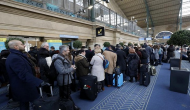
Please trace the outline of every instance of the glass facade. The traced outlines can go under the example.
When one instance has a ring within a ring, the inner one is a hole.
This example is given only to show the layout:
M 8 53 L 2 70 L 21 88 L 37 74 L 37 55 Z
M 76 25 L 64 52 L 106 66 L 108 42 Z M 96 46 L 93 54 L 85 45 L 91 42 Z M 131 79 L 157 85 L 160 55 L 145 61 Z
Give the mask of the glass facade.
M 75 17 L 90 21 L 91 21 L 91 10 L 87 8 L 90 6 L 90 0 L 46 0 L 46 2 L 43 2 L 43 0 L 13 0 L 15 1 L 31 5 L 41 8 L 42 8 L 59 13 L 73 17 Z M 96 21 L 99 22 L 100 22 L 111 28 L 118 29 L 124 32 L 139 36 L 140 37 L 146 37 L 146 33 L 142 28 L 138 27 L 136 22 L 135 21 L 131 21 L 124 17 L 118 14 L 112 10 L 108 8 L 100 3 L 96 1 L 95 0 L 94 7 L 94 16 Z

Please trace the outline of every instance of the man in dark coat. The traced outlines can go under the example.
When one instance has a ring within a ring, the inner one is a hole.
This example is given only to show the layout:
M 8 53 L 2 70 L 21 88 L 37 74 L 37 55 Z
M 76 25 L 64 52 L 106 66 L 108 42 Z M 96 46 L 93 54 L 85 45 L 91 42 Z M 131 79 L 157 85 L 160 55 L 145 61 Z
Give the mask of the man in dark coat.
M 126 55 L 124 51 L 121 50 L 121 45 L 118 44 L 116 47 L 117 49 L 116 48 L 117 52 L 116 50 L 117 58 L 116 66 L 119 66 L 121 71 L 122 74 L 123 72 L 124 77 L 124 81 L 128 80 L 126 79 L 127 77 L 125 73 L 126 69 L 126 63 L 125 58 L 126 60 Z
M 43 81 L 35 77 L 32 72 L 32 68 L 30 63 L 26 55 L 22 53 L 25 49 L 25 47 L 22 43 L 21 41 L 15 40 L 11 40 L 13 41 L 9 41 L 8 45 L 10 49 L 10 54 L 7 58 L 6 62 L 6 66 L 7 72 L 9 76 L 10 83 L 10 87 L 12 92 L 12 96 L 14 100 L 19 101 L 20 101 L 20 110 L 29 110 L 29 102 L 31 102 L 40 97 L 39 96 L 38 88 L 41 84 Z

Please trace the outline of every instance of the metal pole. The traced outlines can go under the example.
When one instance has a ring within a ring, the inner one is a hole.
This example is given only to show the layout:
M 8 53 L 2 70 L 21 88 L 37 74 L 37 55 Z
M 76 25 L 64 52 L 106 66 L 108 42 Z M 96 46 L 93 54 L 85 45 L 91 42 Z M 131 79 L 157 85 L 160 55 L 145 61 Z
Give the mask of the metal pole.
M 182 27 L 182 8 L 183 0 L 181 0 L 181 6 L 180 19 L 180 31 Z
M 148 12 L 147 15 L 147 21 L 146 19 L 147 23 L 147 39 L 149 35 L 149 21 Z
M 90 0 L 90 5 L 92 5 L 93 6 L 91 10 L 91 18 L 92 22 L 95 22 L 95 12 L 94 7 L 95 5 L 94 0 Z

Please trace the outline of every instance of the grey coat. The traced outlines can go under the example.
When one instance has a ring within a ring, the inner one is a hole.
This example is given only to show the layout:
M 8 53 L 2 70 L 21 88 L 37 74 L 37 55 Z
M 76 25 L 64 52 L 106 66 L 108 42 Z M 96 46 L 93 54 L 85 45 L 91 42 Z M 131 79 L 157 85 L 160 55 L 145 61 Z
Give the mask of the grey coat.
M 65 58 L 58 54 L 57 57 L 59 57 L 63 59 L 64 61 L 64 65 L 63 62 L 59 59 L 57 59 L 54 64 L 55 68 L 58 73 L 57 81 L 59 86 L 68 85 L 68 74 L 69 76 L 69 84 L 73 83 L 72 82 L 73 76 L 71 72 L 75 71 L 71 66 L 71 65 Z M 64 84 L 63 81 L 63 76 L 64 78 Z

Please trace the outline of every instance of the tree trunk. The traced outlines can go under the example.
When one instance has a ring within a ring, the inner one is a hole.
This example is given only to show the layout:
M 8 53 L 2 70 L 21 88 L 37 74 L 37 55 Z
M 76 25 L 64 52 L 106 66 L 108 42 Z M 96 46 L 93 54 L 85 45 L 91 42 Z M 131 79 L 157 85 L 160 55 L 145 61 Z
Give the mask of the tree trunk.
M 180 60 L 179 64 L 180 62 L 179 66 L 179 70 L 181 70 L 181 66 L 182 54 L 182 49 L 183 49 L 181 45 L 181 48 L 180 56 Z

